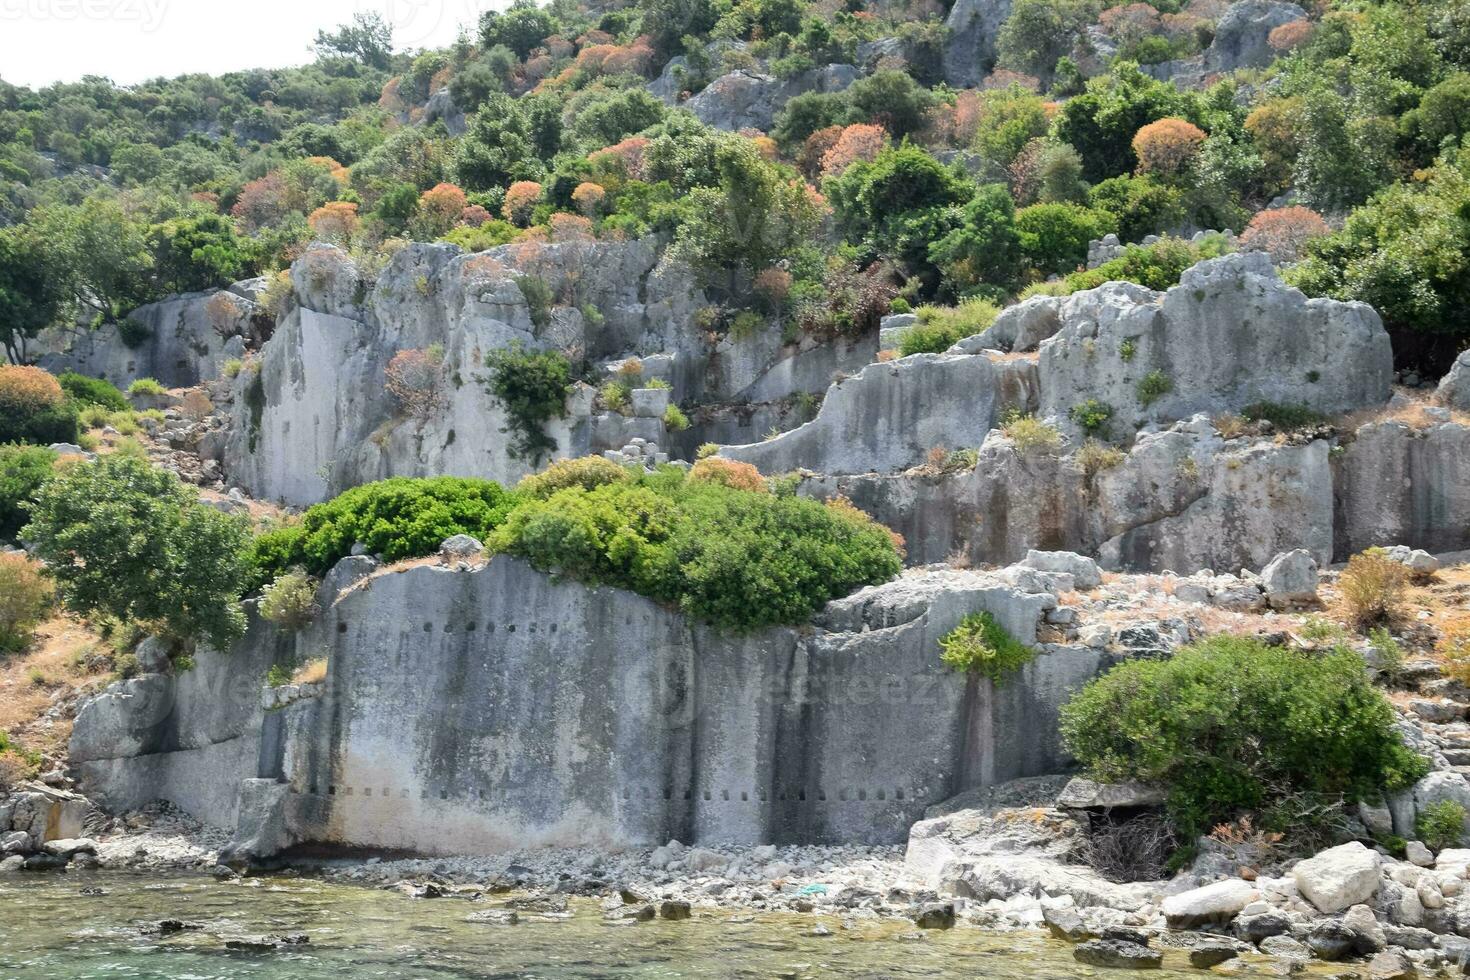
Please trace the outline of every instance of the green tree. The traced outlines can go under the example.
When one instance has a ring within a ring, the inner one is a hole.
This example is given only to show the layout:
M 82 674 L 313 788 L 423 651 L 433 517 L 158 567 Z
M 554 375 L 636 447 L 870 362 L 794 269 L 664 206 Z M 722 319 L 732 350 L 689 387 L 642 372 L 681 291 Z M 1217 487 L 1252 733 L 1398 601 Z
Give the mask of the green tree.
M 117 198 L 99 194 L 88 197 L 80 205 L 48 205 L 33 211 L 32 220 L 52 256 L 50 272 L 58 284 L 64 284 L 75 306 L 94 312 L 101 322 L 112 323 L 138 305 L 153 298 L 148 287 L 153 263 L 145 238 L 145 227 L 125 210 Z
M 895 257 L 910 264 L 916 271 L 931 261 L 930 242 L 944 235 L 960 218 L 954 210 L 975 195 L 973 184 L 917 146 L 906 145 L 884 149 L 872 163 L 858 161 L 824 184 L 838 221 L 849 240 L 862 241 L 872 253 Z
M 658 123 L 664 116 L 666 108 L 662 102 L 641 88 L 632 88 L 619 91 L 596 91 L 591 98 L 578 98 L 568 107 L 569 127 L 566 136 L 570 142 L 588 152 L 617 143 L 626 136 L 639 132 Z
M 170 220 L 150 227 L 145 241 L 152 256 L 156 288 L 159 293 L 184 293 L 225 286 L 248 276 L 256 270 L 251 246 L 236 236 L 233 223 L 222 215 L 204 213 Z
M 68 297 L 64 279 L 42 237 L 35 228 L 24 225 L 0 230 L 0 341 L 11 363 L 21 363 L 26 357 L 26 341 L 58 318 Z
M 998 64 L 1002 67 L 1044 78 L 1050 78 L 1059 59 L 1070 51 L 1076 35 L 1095 18 L 1101 6 L 1091 0 L 1015 0 L 996 38 Z
M 95 462 L 71 466 L 40 488 L 28 525 L 21 531 L 58 584 L 60 595 L 69 608 L 82 615 L 102 614 L 160 629 L 179 639 L 199 638 L 221 648 L 244 633 L 245 621 L 239 602 L 248 573 L 244 556 L 249 534 L 244 521 L 203 505 L 174 475 L 126 454 L 111 454 Z
M 1097 184 L 1088 192 L 1089 203 L 1092 208 L 1110 213 L 1116 221 L 1118 234 L 1124 242 L 1137 242 L 1148 235 L 1161 233 L 1182 223 L 1185 215 L 1180 192 L 1146 176 L 1115 176 Z
M 1015 213 L 1015 224 L 1021 253 L 1025 261 L 1044 277 L 1053 274 L 1070 272 L 1086 262 L 1089 242 L 1116 230 L 1116 221 L 1110 214 L 1073 204 L 1061 203 L 1045 203 L 1030 206 Z
M 1204 106 L 1198 96 L 1144 75 L 1135 64 L 1125 63 L 1114 67 L 1109 75 L 1090 80 L 1084 93 L 1065 102 L 1055 123 L 1055 136 L 1073 146 L 1082 157 L 1084 166 L 1083 177 L 1092 182 L 1132 172 L 1138 163 L 1131 143 L 1139 128 L 1166 117 L 1178 117 L 1206 129 Z
M 941 270 L 951 292 L 964 294 L 983 284 L 1007 290 L 1017 282 L 1020 259 L 1020 237 L 1016 228 L 1014 203 L 1004 186 L 990 183 L 979 188 L 970 202 L 965 205 L 959 225 L 929 247 L 929 260 Z
M 539 177 L 539 164 L 535 157 L 527 120 L 514 100 L 503 93 L 494 93 L 485 101 L 470 128 L 460 142 L 456 168 L 460 183 L 466 190 L 481 191 L 504 187 L 515 180 Z
M 28 519 L 27 507 L 46 480 L 51 477 L 58 454 L 46 447 L 9 444 L 0 446 L 0 540 L 15 541 Z
M 386 70 L 390 67 L 392 51 L 392 29 L 380 13 L 373 11 L 356 13 L 350 22 L 340 26 L 334 32 L 318 31 L 315 44 L 319 53 L 340 55 L 356 59 L 375 69 Z
M 505 12 L 490 10 L 481 15 L 479 31 L 482 48 L 489 49 L 497 45 L 503 45 L 523 60 L 547 37 L 555 32 L 555 21 L 549 12 L 537 6 L 534 0 L 515 0 Z
M 927 113 L 937 102 L 934 94 L 921 86 L 907 73 L 894 69 L 883 69 L 855 82 L 843 93 L 858 118 L 882 124 L 898 140 L 917 131 L 925 124 Z

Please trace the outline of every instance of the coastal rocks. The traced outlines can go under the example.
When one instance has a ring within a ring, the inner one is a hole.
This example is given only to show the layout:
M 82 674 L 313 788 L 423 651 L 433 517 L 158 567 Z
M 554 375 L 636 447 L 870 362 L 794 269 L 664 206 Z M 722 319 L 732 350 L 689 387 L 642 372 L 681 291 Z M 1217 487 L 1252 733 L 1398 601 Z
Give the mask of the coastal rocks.
M 1063 328 L 1040 345 L 1040 415 L 1062 419 L 1071 432 L 1081 431 L 1069 414 L 1074 407 L 1092 402 L 1108 406 L 1107 428 L 1121 437 L 1145 424 L 1178 420 L 1199 412 L 1230 413 L 1256 402 L 1301 404 L 1327 414 L 1386 403 L 1391 393 L 1392 355 L 1388 336 L 1377 314 L 1366 304 L 1307 298 L 1299 291 L 1283 284 L 1264 253 L 1235 253 L 1202 262 L 1183 273 L 1179 284 L 1161 294 L 1130 283 L 1115 282 L 1068 297 L 1062 309 Z
M 1163 901 L 1162 910 L 1170 929 L 1192 929 L 1200 926 L 1226 924 L 1248 905 L 1260 898 L 1260 893 L 1248 882 L 1238 879 L 1218 882 L 1167 897 Z
M 1274 609 L 1285 609 L 1317 601 L 1318 565 L 1311 553 L 1302 548 L 1278 555 L 1261 571 L 1261 584 L 1268 604 Z
M 1074 959 L 1085 965 L 1117 969 L 1159 969 L 1162 964 L 1162 953 L 1134 943 L 1111 939 L 1097 939 L 1084 942 L 1076 946 L 1073 951 Z
M 1312 857 L 1299 862 L 1292 868 L 1292 877 L 1303 895 L 1323 913 L 1338 912 L 1369 901 L 1378 890 L 1381 859 L 1377 853 L 1355 841 L 1323 851 Z
M 1093 559 L 1072 552 L 1060 551 L 1038 551 L 1031 548 L 1020 562 L 1021 566 L 1047 572 L 1069 575 L 1075 588 L 1081 590 L 1095 589 L 1102 584 L 1102 576 L 1097 564 Z
M 1056 799 L 1056 805 L 1062 809 L 1097 809 L 1108 810 L 1119 808 L 1153 807 L 1163 805 L 1166 795 L 1162 790 L 1136 782 L 1114 783 L 1100 783 L 1080 777 L 1075 777 L 1070 780 Z

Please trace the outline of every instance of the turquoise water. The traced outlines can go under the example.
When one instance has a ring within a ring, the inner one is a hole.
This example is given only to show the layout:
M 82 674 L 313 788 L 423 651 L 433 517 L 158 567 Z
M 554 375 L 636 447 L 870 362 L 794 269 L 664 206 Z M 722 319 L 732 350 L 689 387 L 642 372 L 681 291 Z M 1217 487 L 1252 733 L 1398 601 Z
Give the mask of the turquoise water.
M 1038 978 L 1128 974 L 1090 970 L 1073 962 L 1068 946 L 1036 934 L 991 934 L 972 929 L 924 933 L 918 940 L 904 923 L 859 921 L 847 930 L 837 918 L 822 920 L 834 935 L 818 938 L 805 934 L 816 924 L 811 916 L 700 911 L 692 920 L 606 927 L 596 901 L 575 902 L 571 919 L 549 922 L 523 912 L 521 925 L 503 926 L 465 923 L 468 912 L 501 905 L 498 898 L 472 902 L 459 898 L 413 900 L 396 893 L 292 877 L 221 883 L 209 878 L 136 876 L 113 872 L 58 875 L 12 875 L 0 882 L 0 978 L 304 978 L 656 978 L 953 977 Z M 293 931 L 308 933 L 309 945 L 252 953 L 225 949 L 227 938 Z M 203 930 L 162 937 L 141 935 L 138 926 L 167 917 L 203 923 Z M 1170 953 L 1161 976 L 1204 976 L 1188 969 L 1182 953 Z M 101 888 L 107 894 L 84 896 L 83 889 Z

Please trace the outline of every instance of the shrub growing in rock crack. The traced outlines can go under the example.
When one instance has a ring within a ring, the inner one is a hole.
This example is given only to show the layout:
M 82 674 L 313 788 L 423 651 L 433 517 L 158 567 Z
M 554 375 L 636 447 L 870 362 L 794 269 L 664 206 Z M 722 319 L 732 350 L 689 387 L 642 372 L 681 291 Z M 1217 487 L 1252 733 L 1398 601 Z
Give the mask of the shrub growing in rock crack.
M 1401 614 L 1404 594 L 1408 584 L 1408 572 L 1404 566 L 1388 557 L 1382 549 L 1372 548 L 1351 557 L 1340 576 L 1338 584 L 1352 623 L 1361 630 L 1394 620 Z
M 266 620 L 288 629 L 299 629 L 314 619 L 319 611 L 315 598 L 318 583 L 301 568 L 294 568 L 274 578 L 273 582 L 264 589 L 260 605 L 260 613 Z
M 1464 839 L 1464 831 L 1467 814 L 1464 806 L 1456 801 L 1445 799 L 1431 805 L 1419 812 L 1415 827 L 1419 839 L 1435 850 L 1458 846 Z
M 570 363 L 565 355 L 553 350 L 527 351 L 517 342 L 506 348 L 490 352 L 484 360 L 491 373 L 478 378 L 489 392 L 503 403 L 510 418 L 513 453 L 536 462 L 544 453 L 556 450 L 556 442 L 544 433 L 544 426 L 550 419 L 565 417 L 565 401 L 572 380 Z
M 942 650 L 941 659 L 947 666 L 959 671 L 980 673 L 999 686 L 1007 676 L 1023 667 L 1036 656 L 1036 651 L 1015 639 L 989 612 L 979 612 L 967 616 L 952 630 L 938 641 Z

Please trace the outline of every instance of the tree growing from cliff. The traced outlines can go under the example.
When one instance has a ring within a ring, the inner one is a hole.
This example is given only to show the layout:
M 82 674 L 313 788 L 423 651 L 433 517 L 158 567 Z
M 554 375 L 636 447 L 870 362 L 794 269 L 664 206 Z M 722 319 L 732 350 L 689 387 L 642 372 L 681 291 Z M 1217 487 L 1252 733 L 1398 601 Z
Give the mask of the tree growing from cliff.
M 544 426 L 550 419 L 565 417 L 565 402 L 572 379 L 570 362 L 565 355 L 553 350 L 529 351 L 516 342 L 509 347 L 489 352 L 485 359 L 489 374 L 479 377 L 487 391 L 503 404 L 508 415 L 512 453 L 535 462 L 544 454 L 557 448 L 556 441 L 546 434 Z
M 21 532 L 57 583 L 59 595 L 69 608 L 80 615 L 102 615 L 142 625 L 183 640 L 202 639 L 221 648 L 244 633 L 245 621 L 239 602 L 247 578 L 246 547 L 249 533 L 243 521 L 206 506 L 172 474 L 129 455 L 115 454 L 67 468 L 39 490 L 29 524 Z

